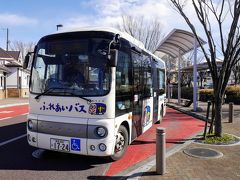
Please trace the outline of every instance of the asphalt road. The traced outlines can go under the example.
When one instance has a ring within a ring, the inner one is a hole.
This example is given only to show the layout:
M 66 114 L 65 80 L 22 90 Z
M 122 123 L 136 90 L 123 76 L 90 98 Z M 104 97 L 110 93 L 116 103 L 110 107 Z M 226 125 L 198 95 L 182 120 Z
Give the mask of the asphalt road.
M 0 179 L 8 180 L 9 179 L 27 180 L 48 179 L 55 180 L 87 179 L 96 179 L 93 177 L 103 177 L 102 175 L 106 172 L 111 162 L 108 158 L 91 157 L 68 154 L 56 152 L 46 151 L 39 151 L 37 148 L 31 147 L 28 145 L 26 137 L 26 115 L 21 115 L 12 118 L 6 119 L 0 121 Z M 32 154 L 38 155 L 35 158 Z M 40 152 L 39 154 L 35 152 Z
M 19 180 L 33 180 L 37 179 L 46 180 L 54 180 L 91 179 L 120 179 L 119 172 L 121 176 L 121 178 L 126 179 L 128 174 L 135 168 L 144 165 L 144 162 L 156 154 L 155 150 L 156 138 L 156 127 L 162 127 L 166 128 L 166 151 L 173 149 L 180 144 L 182 140 L 188 139 L 197 133 L 201 132 L 204 126 L 204 122 L 177 111 L 170 108 L 167 109 L 167 113 L 163 120 L 160 124 L 155 124 L 147 131 L 136 139 L 128 148 L 125 155 L 119 161 L 111 162 L 108 158 L 85 156 L 76 155 L 57 152 L 45 151 L 39 151 L 39 149 L 29 146 L 26 137 L 26 114 L 28 111 L 28 106 L 15 106 L 17 107 L 0 108 L 0 180 L 16 179 Z

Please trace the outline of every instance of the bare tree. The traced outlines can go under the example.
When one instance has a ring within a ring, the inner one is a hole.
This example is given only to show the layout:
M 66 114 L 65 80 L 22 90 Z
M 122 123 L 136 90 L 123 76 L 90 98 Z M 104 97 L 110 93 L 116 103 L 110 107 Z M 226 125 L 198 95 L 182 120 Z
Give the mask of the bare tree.
M 160 22 L 159 22 L 157 18 L 156 19 L 148 20 L 143 17 L 144 16 L 138 17 L 134 17 L 129 15 L 126 15 L 122 16 L 122 22 L 116 25 L 117 28 L 122 31 L 126 32 L 135 38 L 144 43 L 146 49 L 152 52 L 154 52 L 159 44 L 163 36 L 162 30 L 162 26 Z
M 179 0 L 170 0 L 171 3 L 184 19 L 196 37 L 201 49 L 203 52 L 209 67 L 211 74 L 213 82 L 214 93 L 215 109 L 215 136 L 222 136 L 222 104 L 227 84 L 233 67 L 239 60 L 239 56 L 240 50 L 239 46 L 240 40 L 239 24 L 240 8 L 240 0 L 230 1 L 222 0 L 217 3 L 213 0 L 191 0 L 193 8 L 192 8 L 195 12 L 207 38 L 208 46 L 210 57 L 209 57 L 206 49 L 201 45 L 199 37 L 199 30 L 195 28 L 195 27 L 189 18 L 186 14 L 184 8 L 186 4 L 186 0 L 183 1 Z M 220 69 L 217 68 L 216 57 L 218 49 L 217 47 L 218 43 L 220 44 L 220 51 L 224 58 L 222 66 Z M 217 23 L 218 31 L 213 32 L 212 23 L 213 20 Z M 224 33 L 224 25 L 228 22 L 230 25 L 227 33 Z M 217 32 L 220 38 L 220 43 L 213 37 L 213 34 Z M 230 18 L 226 21 L 227 12 Z M 210 20 L 211 14 L 214 18 Z
M 15 41 L 10 44 L 10 49 L 14 51 L 20 51 L 20 59 L 22 59 L 23 60 L 25 56 L 28 52 L 32 52 L 34 50 L 35 44 L 34 42 L 25 43 L 20 41 Z

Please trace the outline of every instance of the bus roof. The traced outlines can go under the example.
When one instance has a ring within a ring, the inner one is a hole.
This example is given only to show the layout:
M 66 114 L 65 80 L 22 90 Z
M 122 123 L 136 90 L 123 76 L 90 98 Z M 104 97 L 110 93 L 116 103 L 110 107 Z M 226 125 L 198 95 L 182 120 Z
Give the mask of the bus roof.
M 163 63 L 165 67 L 165 62 L 160 58 L 155 55 L 146 49 L 145 48 L 144 44 L 140 41 L 136 39 L 127 33 L 125 32 L 120 31 L 117 29 L 110 27 L 80 27 L 82 28 L 66 29 L 61 30 L 54 32 L 56 33 L 52 33 L 52 35 L 55 34 L 67 33 L 72 32 L 90 31 L 97 31 L 110 32 L 116 34 L 120 34 L 120 38 L 121 37 L 127 40 L 138 47 L 139 48 L 150 54 L 157 60 Z
M 110 32 L 116 34 L 120 34 L 120 38 L 121 37 L 138 46 L 139 48 L 144 49 L 145 49 L 144 44 L 140 41 L 136 39 L 127 33 L 126 32 L 122 32 L 114 28 L 108 27 L 80 27 L 82 28 L 66 29 L 57 31 L 54 33 L 52 34 L 58 34 L 72 32 L 90 31 L 97 31 Z

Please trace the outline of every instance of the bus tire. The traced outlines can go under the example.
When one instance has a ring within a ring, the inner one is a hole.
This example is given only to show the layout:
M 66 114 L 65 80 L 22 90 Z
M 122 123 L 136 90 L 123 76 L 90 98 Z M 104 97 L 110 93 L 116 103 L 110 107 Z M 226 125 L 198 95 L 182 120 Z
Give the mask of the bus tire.
M 111 159 L 114 161 L 118 160 L 124 155 L 128 145 L 128 132 L 125 126 L 121 125 L 119 128 L 117 133 L 115 146 L 114 151 L 114 155 L 111 156 Z

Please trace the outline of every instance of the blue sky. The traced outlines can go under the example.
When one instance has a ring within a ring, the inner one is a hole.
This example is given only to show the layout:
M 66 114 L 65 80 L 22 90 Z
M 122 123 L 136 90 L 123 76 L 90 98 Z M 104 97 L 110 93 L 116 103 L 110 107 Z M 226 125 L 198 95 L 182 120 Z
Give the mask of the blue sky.
M 9 28 L 9 37 L 10 41 L 37 42 L 41 36 L 56 31 L 56 24 L 63 24 L 65 28 L 84 26 L 103 26 L 101 25 L 112 26 L 121 21 L 121 16 L 124 14 L 130 14 L 136 16 L 143 16 L 150 19 L 153 18 L 159 18 L 159 20 L 163 25 L 164 32 L 168 32 L 174 28 L 170 23 L 166 23 L 168 18 L 172 16 L 176 12 L 171 8 L 166 0 L 43 0 L 39 1 L 27 0 L 0 0 L 0 46 L 5 48 L 6 35 L 6 31 L 1 28 Z M 179 15 L 179 27 L 187 27 Z
M 190 30 L 183 19 L 170 5 L 169 0 L 7 0 L 0 0 L 0 47 L 6 48 L 6 30 L 1 28 L 9 28 L 9 38 L 11 42 L 17 41 L 28 42 L 37 42 L 42 36 L 56 31 L 56 24 L 63 24 L 64 28 L 69 28 L 87 26 L 114 26 L 114 24 L 121 22 L 121 16 L 127 14 L 134 16 L 143 16 L 147 19 L 153 19 L 157 18 L 162 25 L 163 33 L 168 34 L 172 29 L 177 28 L 188 30 Z M 185 10 L 192 21 L 196 26 L 202 38 L 206 40 L 202 29 L 198 22 L 198 21 L 190 3 L 185 8 Z M 214 31 L 217 25 L 213 22 L 211 25 L 216 38 L 219 38 L 218 31 Z M 230 29 L 226 24 L 225 29 L 226 30 Z M 210 20 L 214 18 L 211 16 Z
M 1 28 L 9 28 L 9 37 L 12 42 L 16 40 L 28 42 L 31 41 L 37 41 L 40 37 L 44 35 L 52 32 L 56 30 L 56 24 L 62 23 L 72 18 L 81 16 L 88 17 L 97 15 L 95 8 L 90 8 L 88 1 L 70 0 L 71 1 L 61 0 L 43 0 L 39 1 L 27 0 L 12 0 L 8 1 L 4 0 L 0 0 L 0 36 L 0 43 L 2 46 L 2 41 L 5 41 L 6 32 L 7 31 Z

